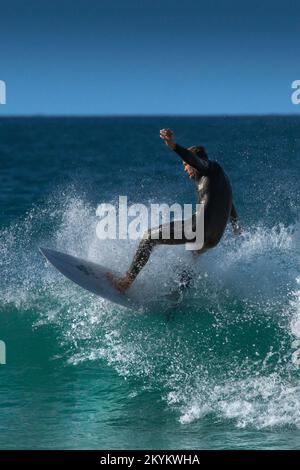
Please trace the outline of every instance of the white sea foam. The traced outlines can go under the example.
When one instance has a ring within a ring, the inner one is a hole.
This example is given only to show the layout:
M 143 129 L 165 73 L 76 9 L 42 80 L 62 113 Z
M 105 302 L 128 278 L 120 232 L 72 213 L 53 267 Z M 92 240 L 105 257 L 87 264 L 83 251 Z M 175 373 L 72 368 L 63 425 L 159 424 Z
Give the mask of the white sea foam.
M 123 377 L 141 380 L 141 387 L 158 389 L 170 407 L 175 409 L 182 425 L 209 415 L 234 420 L 239 427 L 252 426 L 259 428 L 277 425 L 300 425 L 300 400 L 296 369 L 289 357 L 293 351 L 286 346 L 300 336 L 299 286 L 296 282 L 297 274 L 298 227 L 279 226 L 271 228 L 260 226 L 245 230 L 243 235 L 236 239 L 228 232 L 218 247 L 198 259 L 181 247 L 158 247 L 137 281 L 137 288 L 142 289 L 147 283 L 147 295 L 152 296 L 158 291 L 167 293 L 177 287 L 174 266 L 187 266 L 194 271 L 195 285 L 171 319 L 159 313 L 142 315 L 117 307 L 78 288 L 53 269 L 38 253 L 38 245 L 48 246 L 110 266 L 122 272 L 130 262 L 137 243 L 97 240 L 95 208 L 76 196 L 70 195 L 63 204 L 52 203 L 43 210 L 32 210 L 25 219 L 1 232 L 0 247 L 2 280 L 0 290 L 2 305 L 11 305 L 23 313 L 30 309 L 36 312 L 35 328 L 52 323 L 58 326 L 58 340 L 65 346 L 65 361 L 75 365 L 87 361 L 105 361 Z M 247 343 L 250 332 L 257 344 Z

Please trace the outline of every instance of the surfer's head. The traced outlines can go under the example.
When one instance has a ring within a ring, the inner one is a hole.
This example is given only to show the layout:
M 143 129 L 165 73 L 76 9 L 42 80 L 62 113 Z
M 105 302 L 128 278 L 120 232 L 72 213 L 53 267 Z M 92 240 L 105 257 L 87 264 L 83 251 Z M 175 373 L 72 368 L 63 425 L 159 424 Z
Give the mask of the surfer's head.
M 208 160 L 208 156 L 204 147 L 202 146 L 196 145 L 198 146 L 192 146 L 187 149 L 192 152 L 198 156 L 198 157 L 207 161 Z M 188 174 L 190 178 L 194 178 L 195 176 L 195 169 L 185 162 L 184 163 L 184 169 Z

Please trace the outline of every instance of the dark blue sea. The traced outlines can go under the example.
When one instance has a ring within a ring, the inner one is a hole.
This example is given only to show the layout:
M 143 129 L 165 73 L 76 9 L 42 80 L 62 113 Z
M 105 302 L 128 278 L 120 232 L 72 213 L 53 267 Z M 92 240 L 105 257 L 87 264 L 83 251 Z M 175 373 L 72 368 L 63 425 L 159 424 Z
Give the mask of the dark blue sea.
M 0 449 L 300 449 L 300 277 L 299 272 L 300 116 L 267 116 L 259 117 L 0 118 L 0 339 L 6 343 L 6 365 L 0 365 Z M 37 250 L 39 246 L 54 248 L 123 271 L 128 267 L 138 241 L 99 240 L 96 235 L 96 208 L 102 201 L 117 205 L 119 195 L 127 195 L 129 203 L 195 203 L 195 191 L 177 156 L 165 146 L 158 136 L 160 127 L 171 127 L 181 145 L 203 144 L 211 157 L 221 163 L 231 180 L 235 204 L 243 227 L 242 236 L 234 237 L 229 226 L 219 245 L 196 260 L 184 247 L 158 246 L 137 282 L 152 295 L 177 289 L 176 268 L 191 267 L 194 273 L 194 285 L 171 310 L 135 311 L 116 306 L 78 287 L 49 265 Z

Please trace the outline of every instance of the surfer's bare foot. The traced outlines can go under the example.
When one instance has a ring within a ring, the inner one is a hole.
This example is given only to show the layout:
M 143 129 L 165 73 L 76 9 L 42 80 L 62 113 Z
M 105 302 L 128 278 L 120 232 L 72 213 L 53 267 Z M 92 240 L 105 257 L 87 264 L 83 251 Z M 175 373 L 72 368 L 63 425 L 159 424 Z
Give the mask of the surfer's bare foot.
M 124 293 L 128 290 L 131 285 L 132 281 L 131 280 L 128 276 L 119 277 L 114 275 L 110 272 L 107 272 L 106 275 L 107 279 L 122 293 Z

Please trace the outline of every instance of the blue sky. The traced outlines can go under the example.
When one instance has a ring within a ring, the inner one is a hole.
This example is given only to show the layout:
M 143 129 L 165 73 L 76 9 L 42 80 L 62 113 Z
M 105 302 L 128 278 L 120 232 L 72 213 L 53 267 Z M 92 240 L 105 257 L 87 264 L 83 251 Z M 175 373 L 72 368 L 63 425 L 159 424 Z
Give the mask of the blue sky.
M 0 80 L 5 80 L 7 87 L 7 105 L 0 105 L 0 115 L 39 114 L 54 115 L 118 115 L 161 114 L 165 115 L 214 114 L 299 113 L 300 107 L 291 103 L 291 82 L 300 78 L 299 39 L 300 35 L 299 6 L 295 1 L 176 0 L 72 0 L 27 0 L 12 0 L 1 4 L 0 53 Z

